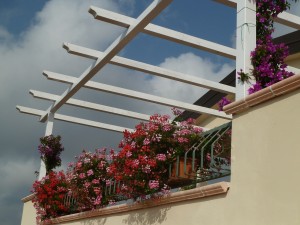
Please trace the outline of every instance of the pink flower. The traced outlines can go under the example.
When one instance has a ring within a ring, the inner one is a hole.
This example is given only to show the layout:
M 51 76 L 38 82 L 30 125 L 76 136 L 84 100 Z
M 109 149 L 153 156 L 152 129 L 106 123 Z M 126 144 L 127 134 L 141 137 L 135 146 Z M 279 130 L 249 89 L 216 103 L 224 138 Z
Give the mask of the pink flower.
M 187 143 L 189 140 L 186 138 L 180 137 L 177 139 L 179 143 Z
M 150 189 L 154 189 L 159 188 L 159 182 L 155 180 L 150 180 L 149 183 L 149 187 Z
M 94 184 L 99 184 L 100 181 L 97 179 L 93 179 L 92 182 Z
M 132 157 L 132 152 L 128 151 L 126 154 L 126 156 L 128 159 L 131 155 Z
M 166 159 L 166 155 L 164 154 L 157 154 L 156 159 L 159 161 L 165 161 Z
M 145 138 L 143 142 L 144 145 L 149 145 L 150 144 L 150 140 L 147 138 Z
M 91 183 L 89 182 L 85 182 L 84 185 L 85 189 L 86 188 L 90 187 Z
M 94 205 L 100 205 L 101 203 L 102 196 L 100 195 L 98 196 L 97 197 L 95 201 L 94 200 Z
M 79 178 L 84 179 L 86 177 L 85 173 L 80 173 L 79 176 Z
M 87 175 L 90 176 L 94 174 L 93 170 L 91 169 L 87 171 Z
M 195 126 L 194 125 L 193 130 L 195 133 L 199 133 L 203 131 L 204 130 L 200 127 Z
M 106 186 L 108 186 L 112 184 L 112 181 L 110 180 L 106 180 Z
M 149 174 L 151 171 L 150 165 L 146 165 L 146 166 L 142 168 L 142 171 L 145 173 Z
M 85 158 L 84 161 L 85 165 L 86 164 L 90 163 L 90 158 Z

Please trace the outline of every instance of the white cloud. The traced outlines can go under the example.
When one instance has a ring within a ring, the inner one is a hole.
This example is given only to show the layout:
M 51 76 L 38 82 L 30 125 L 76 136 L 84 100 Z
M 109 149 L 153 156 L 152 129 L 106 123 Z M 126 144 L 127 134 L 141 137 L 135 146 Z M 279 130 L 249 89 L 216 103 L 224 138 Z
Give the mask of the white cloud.
M 0 26 L 0 40 L 2 40 L 6 41 L 11 39 L 12 37 L 12 36 L 5 27 Z
M 171 57 L 166 59 L 160 66 L 166 68 L 176 71 L 214 81 L 219 82 L 223 78 L 229 74 L 234 69 L 232 65 L 226 64 L 220 65 L 211 61 L 211 60 L 203 58 L 192 53 L 186 53 L 180 55 L 177 57 Z M 154 92 L 158 95 L 186 102 L 192 103 L 196 101 L 199 97 L 208 90 L 201 88 L 189 85 L 166 79 L 155 78 L 155 79 L 150 80 L 150 84 Z

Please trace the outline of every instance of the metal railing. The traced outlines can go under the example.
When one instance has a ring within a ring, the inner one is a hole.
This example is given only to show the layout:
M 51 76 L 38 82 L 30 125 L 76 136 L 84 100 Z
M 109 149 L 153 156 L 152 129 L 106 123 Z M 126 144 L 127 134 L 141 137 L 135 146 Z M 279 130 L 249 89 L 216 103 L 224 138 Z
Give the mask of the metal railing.
M 169 172 L 171 177 L 175 177 L 179 179 L 188 179 L 191 181 L 202 182 L 230 175 L 231 138 L 231 122 L 205 132 L 201 134 L 201 139 L 196 143 L 187 151 L 185 153 L 183 157 L 177 157 L 175 165 L 170 165 Z

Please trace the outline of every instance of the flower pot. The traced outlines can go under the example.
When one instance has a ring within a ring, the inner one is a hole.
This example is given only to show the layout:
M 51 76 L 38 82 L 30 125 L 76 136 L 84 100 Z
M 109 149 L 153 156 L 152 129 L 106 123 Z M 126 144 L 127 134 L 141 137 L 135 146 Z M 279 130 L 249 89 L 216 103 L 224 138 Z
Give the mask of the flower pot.
M 176 160 L 173 164 L 172 167 L 171 171 L 171 175 L 168 181 L 168 185 L 172 188 L 174 188 L 189 185 L 194 181 L 196 176 L 196 172 L 194 170 L 193 172 L 192 163 L 192 158 L 187 158 L 186 163 L 186 171 L 184 171 L 184 157 L 180 157 L 179 161 Z M 198 163 L 196 159 L 195 162 L 195 170 L 196 170 Z M 176 174 L 177 166 L 178 164 L 178 174 Z

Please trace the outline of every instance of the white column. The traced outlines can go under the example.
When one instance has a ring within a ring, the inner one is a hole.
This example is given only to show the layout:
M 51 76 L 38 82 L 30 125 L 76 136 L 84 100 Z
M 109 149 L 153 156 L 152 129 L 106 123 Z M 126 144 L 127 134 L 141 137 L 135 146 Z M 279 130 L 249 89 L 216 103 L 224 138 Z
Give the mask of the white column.
M 49 113 L 46 125 L 45 136 L 48 136 L 52 134 L 53 132 L 53 127 L 54 115 L 53 113 Z M 44 163 L 41 159 L 40 169 L 39 172 L 39 176 L 38 180 L 41 180 L 46 174 L 46 168 Z
M 236 33 L 237 31 L 236 38 L 237 36 L 236 43 L 237 52 L 236 63 L 236 71 L 239 72 L 241 68 L 245 73 L 249 73 L 252 67 L 250 59 L 250 53 L 255 49 L 256 45 L 256 0 L 237 0 L 237 26 Z M 245 98 L 248 94 L 247 90 L 249 89 L 250 85 L 248 84 L 240 84 L 236 78 L 236 100 Z

